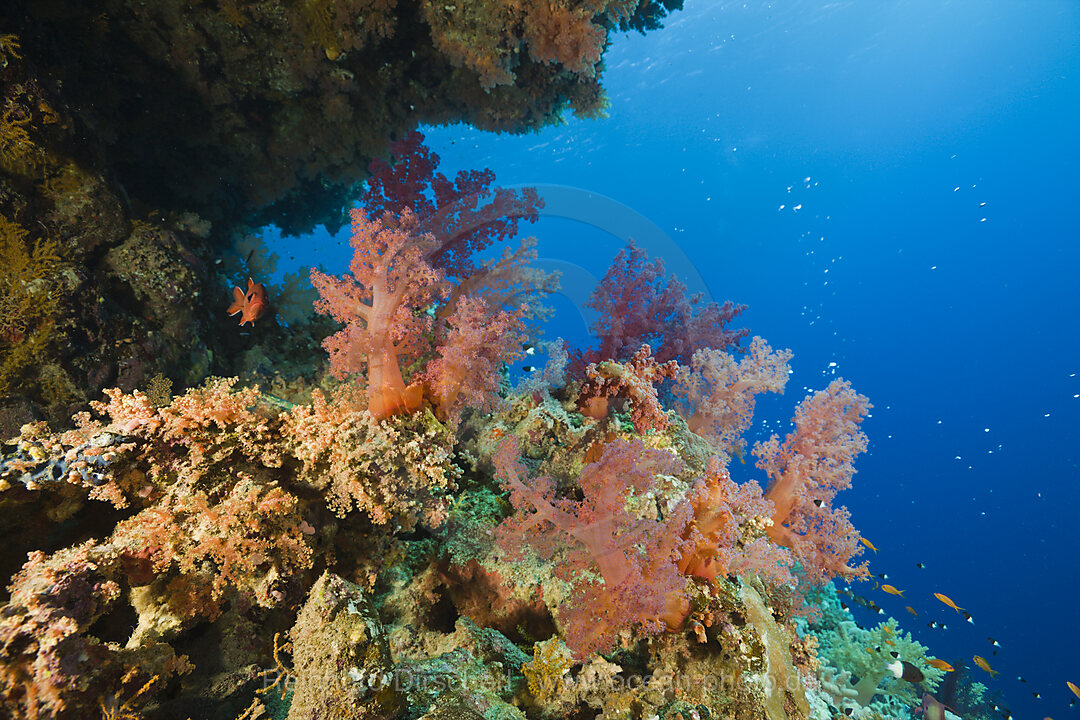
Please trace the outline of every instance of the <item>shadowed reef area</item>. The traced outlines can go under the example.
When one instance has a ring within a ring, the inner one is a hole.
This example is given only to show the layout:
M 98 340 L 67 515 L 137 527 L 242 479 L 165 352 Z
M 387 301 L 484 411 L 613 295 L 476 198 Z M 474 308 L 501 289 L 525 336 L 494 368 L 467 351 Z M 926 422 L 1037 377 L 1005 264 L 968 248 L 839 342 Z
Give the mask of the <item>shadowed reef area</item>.
M 219 0 L 110 0 L 100 3 L 6 1 L 0 9 L 0 255 L 6 277 L 0 273 L 0 428 L 7 437 L 29 418 L 64 419 L 108 386 L 143 387 L 158 372 L 182 386 L 195 385 L 206 376 L 236 374 L 235 331 L 225 333 L 220 308 L 227 286 L 252 270 L 249 253 L 229 267 L 226 255 L 249 230 L 274 222 L 287 232 L 305 232 L 320 222 L 338 228 L 373 159 L 386 156 L 388 142 L 421 124 L 467 123 L 496 132 L 528 132 L 559 121 L 565 113 L 595 118 L 604 115 L 603 56 L 610 32 L 655 29 L 677 0 L 591 0 L 587 2 L 396 2 L 392 0 Z M 309 338 L 291 336 L 288 341 L 302 346 Z

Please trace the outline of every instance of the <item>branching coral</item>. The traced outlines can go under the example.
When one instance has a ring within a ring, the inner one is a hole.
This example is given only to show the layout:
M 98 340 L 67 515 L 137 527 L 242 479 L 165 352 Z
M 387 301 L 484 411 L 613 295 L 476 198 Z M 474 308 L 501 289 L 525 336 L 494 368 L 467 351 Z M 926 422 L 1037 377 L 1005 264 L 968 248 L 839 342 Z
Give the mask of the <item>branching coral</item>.
M 580 391 L 578 401 L 584 414 L 595 419 L 607 417 L 611 398 L 618 398 L 630 401 L 630 417 L 635 429 L 640 433 L 650 430 L 662 430 L 667 426 L 668 418 L 659 401 L 657 386 L 678 374 L 678 365 L 674 360 L 659 365 L 651 355 L 651 348 L 644 344 L 626 361 L 621 363 L 610 360 L 592 364 L 585 368 L 585 381 Z
M 756 443 L 752 453 L 759 458 L 758 465 L 771 478 L 766 497 L 774 503 L 773 523 L 768 532 L 773 540 L 791 549 L 812 582 L 823 582 L 837 575 L 849 578 L 867 574 L 866 563 L 852 568 L 848 563 L 862 552 L 858 533 L 852 525 L 846 508 L 832 506 L 836 493 L 851 486 L 855 457 L 867 449 L 867 437 L 859 427 L 870 407 L 867 398 L 855 392 L 845 380 L 835 380 L 824 390 L 807 397 L 797 408 L 794 420 L 795 428 L 782 443 L 775 434 L 768 441 Z
M 499 366 L 514 359 L 520 351 L 526 317 L 537 317 L 537 296 L 554 289 L 555 279 L 527 267 L 535 253 L 530 242 L 514 252 L 506 250 L 499 261 L 480 262 L 474 254 L 513 235 L 521 218 L 534 220 L 541 203 L 534 190 L 514 191 L 491 187 L 495 175 L 489 171 L 460 172 L 453 182 L 437 171 L 439 157 L 422 145 L 423 135 L 412 132 L 394 148 L 398 155 L 394 164 L 384 162 L 373 164 L 374 178 L 361 201 L 365 208 L 352 210 L 353 230 L 350 243 L 354 251 L 349 274 L 338 279 L 313 268 L 310 276 L 320 296 L 315 309 L 347 325 L 323 343 L 331 355 L 331 371 L 339 377 L 366 373 L 368 410 L 376 420 L 417 411 L 427 395 L 441 418 L 456 421 L 464 403 L 486 405 L 496 385 Z M 407 382 L 401 368 L 416 364 L 422 369 Z
M 684 415 L 691 430 L 709 439 L 717 451 L 730 456 L 742 454 L 745 443 L 742 437 L 752 421 L 756 395 L 765 392 L 782 393 L 790 372 L 788 362 L 793 354 L 789 350 L 773 351 L 761 337 L 755 337 L 749 347 L 746 355 L 739 359 L 727 353 L 709 348 L 700 349 L 692 355 L 690 368 L 681 368 L 672 393 L 682 400 L 676 406 Z
M 599 339 L 599 346 L 584 353 L 577 360 L 578 365 L 607 360 L 624 360 L 646 343 L 652 347 L 657 363 L 673 360 L 686 364 L 696 351 L 705 348 L 721 351 L 736 345 L 749 332 L 745 329 L 733 330 L 726 326 L 746 308 L 728 301 L 721 305 L 687 293 L 687 288 L 674 276 L 666 276 L 663 261 L 658 258 L 650 260 L 647 253 L 631 241 L 616 257 L 586 305 L 600 314 L 590 331 Z
M 573 597 L 559 610 L 559 619 L 564 624 L 567 644 L 578 655 L 609 648 L 620 629 L 640 625 L 645 632 L 660 632 L 659 619 L 665 610 L 668 594 L 680 591 L 686 585 L 674 562 L 684 541 L 680 538 L 693 510 L 685 502 L 662 519 L 641 518 L 627 511 L 627 498 L 652 489 L 659 474 L 669 474 L 677 468 L 678 460 L 666 451 L 648 449 L 639 441 L 617 440 L 608 445 L 599 461 L 585 466 L 577 483 L 584 498 L 579 501 L 557 495 L 554 479 L 544 476 L 528 479 L 525 467 L 519 462 L 517 443 L 509 440 L 502 444 L 495 458 L 497 474 L 510 490 L 512 504 L 519 511 L 501 524 L 496 533 L 500 546 L 512 556 L 529 546 L 545 561 L 560 557 L 555 573 L 573 586 Z
M 435 243 L 433 236 L 422 232 L 411 210 L 406 209 L 393 227 L 369 218 L 363 210 L 355 209 L 351 212 L 353 230 L 350 241 L 354 251 L 349 275 L 337 278 L 313 269 L 310 277 L 320 295 L 315 308 L 345 324 L 346 328 L 327 339 L 324 344 L 330 355 L 331 371 L 340 378 L 366 370 L 369 413 L 378 418 L 416 411 L 421 405 L 424 390 L 418 382 L 406 386 L 401 369 L 402 362 L 415 360 L 430 348 L 423 335 L 432 325 L 431 316 L 418 312 L 447 297 L 450 288 L 443 273 L 433 268 L 424 258 Z
M 369 169 L 372 175 L 358 201 L 369 216 L 390 225 L 410 209 L 418 231 L 432 235 L 434 240 L 425 250 L 424 257 L 431 265 L 458 279 L 463 279 L 479 271 L 477 255 L 485 249 L 514 237 L 522 220 L 535 223 L 544 204 L 534 187 L 512 190 L 493 186 L 495 175 L 490 169 L 459 171 L 453 181 L 438 170 L 440 157 L 424 145 L 424 135 L 415 130 L 389 145 L 392 163 L 380 158 L 373 161 Z
M 498 365 L 511 360 L 521 351 L 523 318 L 529 310 L 525 305 L 504 309 L 477 295 L 457 301 L 452 316 L 442 320 L 442 328 L 435 328 L 435 317 L 423 311 L 448 298 L 452 286 L 443 272 L 432 267 L 424 258 L 435 243 L 433 235 L 420 233 L 417 219 L 408 208 L 391 226 L 369 219 L 362 210 L 353 210 L 353 222 L 351 275 L 336 278 L 312 269 L 312 281 L 320 295 L 315 308 L 346 324 L 346 328 L 328 338 L 324 344 L 330 353 L 331 369 L 338 378 L 366 372 L 367 409 L 376 420 L 417 411 L 421 406 L 426 392 L 443 418 L 456 418 L 463 401 L 483 404 L 485 395 L 494 389 Z M 406 384 L 402 366 L 428 360 L 423 373 Z M 437 329 L 440 344 L 433 349 L 430 332 Z
M 830 629 L 816 632 L 821 648 L 820 654 L 827 668 L 841 669 L 857 679 L 839 687 L 859 706 L 869 707 L 876 695 L 886 696 L 912 708 L 918 706 L 924 692 L 933 692 L 946 673 L 928 664 L 927 648 L 912 638 L 911 634 L 902 632 L 896 620 L 892 618 L 871 629 L 861 628 L 850 618 Z M 897 659 L 905 661 L 917 667 L 924 674 L 924 680 L 915 684 L 896 678 L 886 667 Z M 843 675 L 842 671 L 834 670 L 834 675 Z
M 529 692 L 540 701 L 555 700 L 564 690 L 565 676 L 574 664 L 573 654 L 559 638 L 555 637 L 534 644 L 532 661 L 524 665 L 522 669 L 528 682 Z

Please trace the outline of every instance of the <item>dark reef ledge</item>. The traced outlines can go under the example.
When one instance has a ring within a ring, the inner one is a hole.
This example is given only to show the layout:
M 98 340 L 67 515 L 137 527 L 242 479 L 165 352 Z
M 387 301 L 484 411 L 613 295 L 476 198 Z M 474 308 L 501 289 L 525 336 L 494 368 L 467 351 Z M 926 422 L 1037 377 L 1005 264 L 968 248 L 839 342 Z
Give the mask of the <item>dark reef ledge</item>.
M 420 124 L 468 123 L 495 132 L 527 132 L 558 122 L 567 111 L 581 117 L 602 117 L 606 102 L 600 81 L 611 32 L 654 29 L 682 0 L 590 0 L 562 3 L 299 0 L 111 0 L 89 4 L 64 0 L 13 0 L 0 6 L 0 375 L 0 435 L 11 436 L 28 419 L 63 421 L 106 387 L 145 388 L 155 375 L 185 387 L 211 374 L 245 374 L 245 367 L 284 367 L 287 357 L 252 357 L 252 347 L 222 315 L 223 285 L 249 267 L 229 267 L 221 258 L 250 229 L 273 223 L 298 234 L 322 222 L 335 229 L 373 159 L 385 155 L 388 142 Z M 264 347 L 314 348 L 317 332 L 271 324 L 260 339 Z

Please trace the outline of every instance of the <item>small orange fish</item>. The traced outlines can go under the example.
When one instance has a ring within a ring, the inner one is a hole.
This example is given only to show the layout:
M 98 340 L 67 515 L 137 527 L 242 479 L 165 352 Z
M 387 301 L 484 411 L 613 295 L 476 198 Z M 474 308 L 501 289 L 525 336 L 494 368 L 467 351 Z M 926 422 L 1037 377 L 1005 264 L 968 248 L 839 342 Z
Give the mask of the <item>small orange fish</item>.
M 878 550 L 869 540 L 864 538 L 860 537 L 858 541 L 877 554 Z
M 945 672 L 953 672 L 954 668 L 948 663 L 940 659 L 934 658 L 927 660 L 928 664 L 935 668 L 936 668 Z
M 957 611 L 958 613 L 961 612 L 961 608 L 956 605 L 950 598 L 940 593 L 934 593 L 934 595 L 938 600 Z
M 919 613 L 910 606 L 905 606 L 905 608 L 908 612 L 914 616 L 918 617 Z
M 884 592 L 901 597 L 903 597 L 903 591 L 899 590 L 891 585 L 887 584 L 880 587 Z
M 973 656 L 973 660 L 978 667 L 991 674 L 992 677 L 996 677 L 1000 672 L 993 670 L 988 661 L 978 655 Z
M 1080 699 L 1080 687 L 1068 680 L 1066 683 L 1070 690 Z
M 233 302 L 226 311 L 229 316 L 241 314 L 240 327 L 248 321 L 252 324 L 265 313 L 268 308 L 268 299 L 265 287 L 262 283 L 254 283 L 250 277 L 248 283 L 248 288 L 246 293 L 239 287 L 233 287 Z

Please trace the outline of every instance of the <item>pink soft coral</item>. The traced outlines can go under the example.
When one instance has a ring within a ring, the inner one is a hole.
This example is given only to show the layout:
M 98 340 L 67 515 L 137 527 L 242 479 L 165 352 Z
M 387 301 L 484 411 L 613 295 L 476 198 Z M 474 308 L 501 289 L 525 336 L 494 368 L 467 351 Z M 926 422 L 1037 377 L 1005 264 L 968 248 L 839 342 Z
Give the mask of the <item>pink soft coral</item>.
M 392 226 L 370 219 L 361 209 L 352 210 L 353 230 L 350 242 L 354 250 L 350 275 L 334 277 L 312 269 L 312 282 L 320 295 L 315 308 L 347 325 L 323 342 L 330 355 L 331 373 L 342 378 L 366 371 L 368 412 L 377 419 L 414 412 L 421 407 L 426 394 L 442 418 L 456 418 L 463 404 L 484 405 L 486 394 L 497 390 L 499 366 L 516 358 L 524 341 L 524 318 L 530 311 L 526 303 L 502 307 L 522 296 L 517 294 L 480 296 L 484 288 L 475 288 L 476 294 L 464 294 L 425 259 L 425 253 L 435 242 L 431 234 L 421 233 L 413 212 L 407 208 Z M 503 262 L 485 266 L 485 271 L 496 277 L 519 269 L 528 260 L 515 254 Z M 419 362 L 423 369 L 407 384 L 401 367 Z M 443 312 L 425 312 L 451 297 L 453 302 L 443 306 Z
M 646 632 L 660 632 L 669 595 L 680 593 L 686 585 L 674 562 L 685 542 L 681 534 L 693 513 L 689 503 L 683 503 L 663 518 L 640 517 L 627 511 L 627 499 L 632 495 L 639 496 L 653 488 L 657 475 L 674 473 L 679 461 L 669 452 L 646 448 L 641 441 L 616 440 L 606 447 L 599 461 L 584 466 L 578 482 L 583 500 L 558 496 L 554 481 L 546 476 L 530 478 L 519 459 L 517 442 L 508 438 L 494 457 L 498 475 L 510 490 L 511 501 L 517 512 L 496 529 L 498 543 L 513 557 L 519 556 L 526 543 L 545 561 L 561 556 L 554 573 L 574 587 L 570 601 L 561 605 L 558 616 L 565 631 L 567 645 L 579 656 L 611 647 L 618 631 L 638 624 Z M 597 571 L 602 582 L 594 578 Z
M 712 442 L 715 449 L 729 456 L 741 454 L 745 443 L 742 437 L 752 422 L 756 395 L 765 392 L 783 393 L 789 374 L 788 362 L 792 356 L 791 350 L 773 351 L 761 337 L 754 337 L 747 354 L 740 359 L 722 351 L 706 348 L 694 352 L 690 368 L 681 368 L 673 393 L 682 399 L 676 406 L 686 418 L 689 428 Z
M 578 399 L 584 414 L 595 419 L 600 419 L 608 415 L 610 398 L 618 398 L 631 401 L 630 415 L 635 430 L 641 434 L 650 429 L 661 430 L 667 427 L 668 418 L 659 400 L 657 386 L 665 380 L 675 377 L 679 368 L 674 360 L 659 365 L 651 355 L 651 347 L 644 345 L 626 362 L 603 361 L 598 364 L 590 364 L 585 370 L 586 381 L 582 386 Z
M 772 516 L 773 504 L 763 498 L 761 487 L 754 481 L 738 484 L 731 480 L 728 470 L 722 465 L 721 458 L 714 456 L 710 460 L 704 474 L 697 480 L 688 497 L 694 509 L 694 518 L 684 533 L 684 538 L 692 542 L 680 557 L 678 568 L 685 574 L 709 580 L 732 574 L 752 574 L 764 577 L 773 582 L 790 582 L 791 576 L 787 569 L 791 561 L 785 551 L 775 552 L 773 545 L 763 538 L 750 539 L 743 545 L 746 522 Z
M 711 457 L 704 474 L 696 480 L 686 498 L 693 509 L 693 517 L 682 533 L 682 544 L 677 566 L 680 573 L 710 581 L 732 574 L 757 576 L 775 585 L 795 585 L 790 570 L 792 559 L 790 553 L 764 537 L 754 537 L 761 522 L 772 514 L 773 504 L 763 498 L 760 486 L 754 481 L 738 484 L 732 481 L 719 456 Z M 668 595 L 668 608 L 663 618 L 669 628 L 676 629 L 689 613 L 689 604 L 684 593 L 673 593 Z
M 868 573 L 864 564 L 852 568 L 848 563 L 862 551 L 857 530 L 852 525 L 846 507 L 832 507 L 837 492 L 851 487 L 855 458 L 867 449 L 867 437 L 859 427 L 871 406 L 866 397 L 855 392 L 847 382 L 837 379 L 823 391 L 819 391 L 803 400 L 796 410 L 794 431 L 788 434 L 782 444 L 776 435 L 754 447 L 753 454 L 759 458 L 757 465 L 771 478 L 766 498 L 774 503 L 773 525 L 767 530 L 774 541 L 791 549 L 812 582 L 823 582 L 836 575 L 848 578 Z
M 437 171 L 439 157 L 422 145 L 423 135 L 413 132 L 391 146 L 396 162 L 375 161 L 361 208 L 352 210 L 351 245 L 354 251 L 349 274 L 337 278 L 312 268 L 311 279 L 319 295 L 315 309 L 345 324 L 345 328 L 325 340 L 332 374 L 340 378 L 367 373 L 367 409 L 375 420 L 415 412 L 429 399 L 442 419 L 456 419 L 464 404 L 485 404 L 500 363 L 511 362 L 522 345 L 525 318 L 540 316 L 538 296 L 556 289 L 557 277 L 528 267 L 535 255 L 534 241 L 525 241 L 516 251 L 505 250 L 501 259 L 482 261 L 475 254 L 515 234 L 520 219 L 535 220 L 542 203 L 534 188 L 515 191 L 491 187 L 495 177 L 491 170 L 460 172 L 453 182 Z M 402 370 L 408 365 L 415 369 L 409 378 Z
M 444 417 L 455 417 L 465 405 L 490 411 L 501 380 L 500 366 L 520 356 L 525 339 L 522 329 L 521 314 L 503 310 L 493 311 L 486 300 L 468 296 L 457 303 L 454 313 L 446 321 L 447 329 L 445 341 L 439 348 L 439 356 L 428 365 L 425 373 L 429 390 L 437 407 Z
M 311 280 L 320 296 L 315 304 L 316 310 L 346 324 L 345 328 L 326 339 L 324 346 L 329 351 L 331 372 L 340 378 L 367 370 L 368 411 L 376 418 L 415 411 L 421 405 L 423 390 L 419 384 L 406 385 L 401 369 L 402 359 L 414 360 L 429 347 L 424 335 L 431 325 L 430 316 L 418 311 L 449 295 L 450 287 L 442 272 L 432 267 L 425 258 L 435 242 L 431 235 L 423 232 L 411 210 L 406 209 L 393 226 L 369 218 L 363 210 L 355 209 L 351 211 L 352 233 L 350 240 L 354 253 L 350 266 L 351 274 L 339 278 L 311 269 Z

